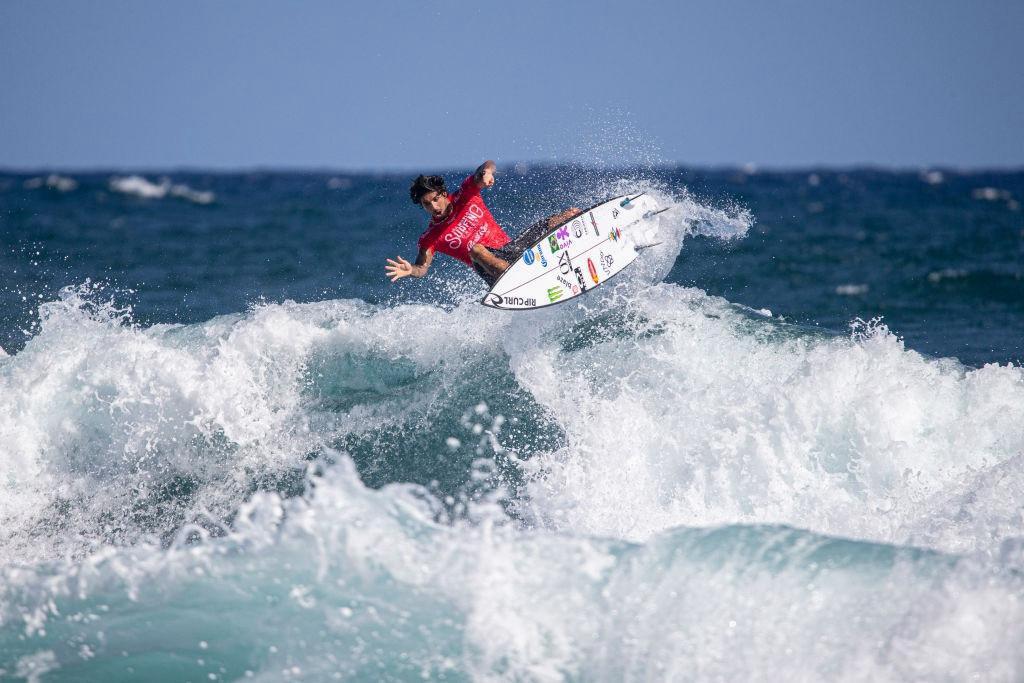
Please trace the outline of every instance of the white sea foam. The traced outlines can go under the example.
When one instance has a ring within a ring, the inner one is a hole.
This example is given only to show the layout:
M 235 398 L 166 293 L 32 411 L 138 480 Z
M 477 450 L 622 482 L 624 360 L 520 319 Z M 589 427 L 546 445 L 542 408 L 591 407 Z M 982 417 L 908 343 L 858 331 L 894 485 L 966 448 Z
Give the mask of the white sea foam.
M 1014 680 L 1022 663 L 1016 646 L 1024 635 L 1020 577 L 989 571 L 975 561 L 826 538 L 782 527 L 685 529 L 653 536 L 644 545 L 491 524 L 439 526 L 414 487 L 394 485 L 377 492 L 363 487 L 349 461 L 342 456 L 306 497 L 287 500 L 260 493 L 242 507 L 227 538 L 210 539 L 199 529 L 168 550 L 146 545 L 101 552 L 78 564 L 3 571 L 0 587 L 0 641 L 20 660 L 85 681 L 121 667 L 144 680 L 160 676 L 169 665 L 194 680 L 210 672 L 232 679 L 254 669 L 266 681 L 296 674 L 315 679 L 464 677 L 476 680 L 584 680 L 703 679 L 772 680 L 904 680 L 961 679 Z
M 182 198 L 195 203 L 204 205 L 213 203 L 215 200 L 215 194 L 211 191 L 201 191 L 195 190 L 184 184 L 172 184 L 170 188 L 170 195 L 176 197 Z
M 109 186 L 112 191 L 149 199 L 159 199 L 166 196 L 171 184 L 168 179 L 164 179 L 158 184 L 153 183 L 141 176 L 134 175 L 125 177 L 114 177 L 110 179 Z
M 118 323 L 116 309 L 96 310 L 73 292 L 43 308 L 42 331 L 16 356 L 4 358 L 0 370 L 4 494 L 0 508 L 7 547 L 40 553 L 34 528 L 63 505 L 65 522 L 88 536 L 99 518 L 151 494 L 171 474 L 204 482 L 198 501 L 219 515 L 239 503 L 249 474 L 299 466 L 307 453 L 343 434 L 355 434 L 381 421 L 400 424 L 449 390 L 443 386 L 389 407 L 368 404 L 339 415 L 319 413 L 306 397 L 310 359 L 324 353 L 409 360 L 409 378 L 437 368 L 437 358 L 497 355 L 509 363 L 519 385 L 555 417 L 565 444 L 527 461 L 531 497 L 519 502 L 522 513 L 555 530 L 641 540 L 677 526 L 770 522 L 884 542 L 905 543 L 928 520 L 931 501 L 960 494 L 963 481 L 1015 459 L 1024 447 L 1024 370 L 992 365 L 976 370 L 910 353 L 886 328 L 872 325 L 852 339 L 811 338 L 769 318 L 747 314 L 696 290 L 657 284 L 619 305 L 633 326 L 628 333 L 569 352 L 590 326 L 586 307 L 543 311 L 516 317 L 483 313 L 472 303 L 447 312 L 421 305 L 373 310 L 352 301 L 261 306 L 246 316 L 220 317 L 200 326 L 139 329 Z M 1008 537 L 1003 520 L 983 535 L 984 518 L 931 535 L 953 540 L 935 547 L 990 551 Z M 411 327 L 420 330 L 415 340 L 393 332 Z M 464 382 L 454 365 L 447 368 L 448 381 Z M 74 542 L 75 534 L 51 540 Z
M 215 194 L 210 191 L 197 191 L 184 184 L 176 184 L 166 177 L 161 179 L 159 183 L 154 183 L 141 176 L 134 175 L 125 177 L 114 177 L 110 179 L 109 186 L 112 191 L 147 199 L 161 199 L 169 196 L 182 198 L 198 204 L 209 204 L 215 202 Z
M 71 192 L 78 188 L 78 182 L 72 178 L 55 174 L 52 174 L 47 177 L 47 186 L 60 192 Z
M 894 543 L 908 543 L 911 531 L 931 515 L 930 502 L 943 493 L 958 490 L 965 478 L 1013 459 L 1024 449 L 1024 369 L 992 365 L 972 371 L 953 361 L 930 360 L 905 350 L 900 340 L 878 324 L 861 329 L 853 339 L 816 339 L 790 334 L 770 321 L 757 322 L 733 312 L 728 303 L 670 285 L 657 285 L 630 306 L 654 334 L 635 340 L 613 341 L 567 356 L 556 354 L 557 344 L 549 339 L 544 351 L 513 355 L 512 363 L 521 384 L 542 404 L 555 411 L 566 434 L 566 446 L 528 463 L 537 476 L 531 485 L 531 508 L 538 520 L 552 528 L 638 540 L 677 526 L 751 522 L 786 523 L 827 533 Z M 986 534 L 977 533 L 987 520 L 974 519 L 946 532 L 956 547 L 991 552 L 1009 533 L 998 520 Z
M 364 304 L 346 301 L 262 306 L 248 315 L 225 316 L 194 327 L 159 326 L 143 330 L 126 323 L 126 311 L 93 301 L 97 293 L 82 288 L 66 290 L 61 299 L 41 307 L 41 332 L 17 355 L 0 364 L 0 430 L 3 446 L 0 473 L 5 495 L 0 498 L 0 536 L 11 560 L 23 553 L 41 555 L 38 534 L 62 505 L 66 534 L 47 537 L 57 554 L 104 533 L 98 518 L 121 514 L 137 503 L 159 498 L 170 477 L 201 482 L 195 508 L 226 515 L 242 499 L 250 475 L 273 473 L 302 464 L 304 457 L 338 433 L 354 433 L 403 416 L 377 415 L 373 405 L 358 406 L 352 415 L 325 415 L 311 409 L 304 392 L 308 389 L 307 365 L 314 355 L 337 347 L 346 357 L 365 358 L 377 352 L 409 360 L 424 372 L 434 369 L 438 352 L 479 348 L 488 325 L 450 324 L 464 331 L 460 342 L 437 310 L 417 305 L 381 310 L 369 318 Z M 122 520 L 128 540 L 143 531 Z M 400 334 L 400 330 L 420 328 L 417 339 Z

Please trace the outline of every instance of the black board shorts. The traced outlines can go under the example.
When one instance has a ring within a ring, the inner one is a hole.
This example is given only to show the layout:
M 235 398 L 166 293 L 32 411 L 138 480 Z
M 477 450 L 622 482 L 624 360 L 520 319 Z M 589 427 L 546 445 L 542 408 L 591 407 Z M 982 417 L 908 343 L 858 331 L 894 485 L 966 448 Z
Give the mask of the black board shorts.
M 505 261 L 511 265 L 522 256 L 525 251 L 536 243 L 550 230 L 547 217 L 533 224 L 504 246 L 498 248 L 484 247 L 495 256 Z M 492 287 L 497 280 L 497 276 L 493 276 L 485 271 L 475 260 L 473 266 L 477 273 Z

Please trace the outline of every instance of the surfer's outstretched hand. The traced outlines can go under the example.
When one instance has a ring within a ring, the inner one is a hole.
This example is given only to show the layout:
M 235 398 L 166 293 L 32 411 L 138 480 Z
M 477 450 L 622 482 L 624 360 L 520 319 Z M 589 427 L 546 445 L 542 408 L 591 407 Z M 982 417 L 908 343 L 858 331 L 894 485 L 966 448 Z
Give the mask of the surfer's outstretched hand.
M 474 179 L 478 187 L 482 189 L 492 187 L 495 183 L 496 163 L 489 159 L 479 166 L 474 173 Z
M 413 274 L 412 265 L 405 259 L 398 255 L 397 260 L 387 259 L 388 264 L 385 268 L 386 274 L 391 280 L 392 283 L 399 279 Z
M 491 187 L 495 184 L 494 169 L 492 168 L 487 168 L 482 172 L 480 179 L 480 185 L 485 188 Z

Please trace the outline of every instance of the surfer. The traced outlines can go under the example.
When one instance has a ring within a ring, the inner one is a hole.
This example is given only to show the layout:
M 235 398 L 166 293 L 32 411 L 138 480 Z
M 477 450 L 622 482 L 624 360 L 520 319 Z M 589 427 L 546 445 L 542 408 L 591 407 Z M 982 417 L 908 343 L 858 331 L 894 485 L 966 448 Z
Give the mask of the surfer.
M 496 165 L 488 159 L 467 177 L 456 192 L 449 196 L 443 177 L 419 175 L 410 186 L 410 197 L 412 202 L 421 206 L 431 217 L 430 223 L 418 240 L 419 251 L 414 265 L 399 255 L 396 259 L 387 259 L 386 274 L 393 282 L 405 276 L 423 277 L 427 274 L 435 253 L 439 252 L 455 258 L 473 268 L 490 286 L 529 247 L 538 241 L 545 233 L 582 212 L 576 207 L 537 222 L 512 241 L 503 231 L 483 201 L 480 190 L 494 186 Z

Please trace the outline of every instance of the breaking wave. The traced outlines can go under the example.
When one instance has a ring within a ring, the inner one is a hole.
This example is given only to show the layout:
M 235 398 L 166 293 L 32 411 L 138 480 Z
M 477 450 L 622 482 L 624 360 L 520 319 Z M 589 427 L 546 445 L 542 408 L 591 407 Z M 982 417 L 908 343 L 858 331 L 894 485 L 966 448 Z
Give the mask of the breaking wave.
M 141 327 L 100 289 L 83 285 L 42 306 L 40 331 L 14 356 L 0 356 L 0 545 L 0 675 L 63 681 L 110 677 L 205 679 L 439 678 L 449 680 L 648 680 L 783 679 L 1020 679 L 1024 551 L 1019 503 L 1024 491 L 1024 369 L 1014 366 L 969 367 L 909 351 L 880 321 L 856 321 L 847 335 L 808 330 L 693 289 L 660 282 L 686 240 L 698 233 L 724 239 L 744 234 L 749 216 L 663 195 L 672 206 L 657 228 L 663 244 L 648 250 L 624 276 L 570 305 L 518 314 L 485 309 L 474 302 L 371 305 L 358 300 L 266 304 L 199 324 Z

